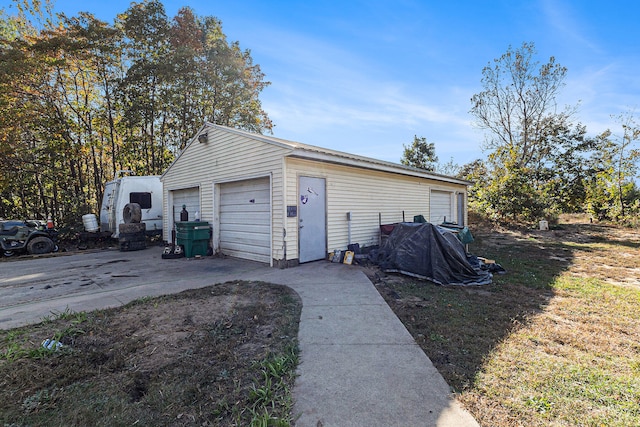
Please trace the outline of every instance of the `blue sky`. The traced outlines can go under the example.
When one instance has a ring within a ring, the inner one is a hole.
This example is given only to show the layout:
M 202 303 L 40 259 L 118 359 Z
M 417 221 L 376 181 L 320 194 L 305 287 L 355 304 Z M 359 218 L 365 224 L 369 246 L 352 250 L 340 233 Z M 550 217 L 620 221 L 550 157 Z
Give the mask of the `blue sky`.
M 607 129 L 617 131 L 621 128 L 612 116 L 638 109 L 640 100 L 640 29 L 637 20 L 640 15 L 640 1 L 551 0 L 521 1 L 512 0 L 476 1 L 351 1 L 282 1 L 274 0 L 182 1 L 164 0 L 168 16 L 172 18 L 180 7 L 188 5 L 200 16 L 218 16 L 230 41 L 239 41 L 242 48 L 250 49 L 255 63 L 259 64 L 271 84 L 261 96 L 264 108 L 275 123 L 273 136 L 390 161 L 399 162 L 404 144 L 410 144 L 415 134 L 434 143 L 440 160 L 462 164 L 487 155 L 481 149 L 484 133 L 472 125 L 470 97 L 481 91 L 481 69 L 511 46 L 518 47 L 524 42 L 535 42 L 540 62 L 546 62 L 551 56 L 568 69 L 566 85 L 557 99 L 559 106 L 581 104 L 573 121 L 584 123 L 592 136 Z M 72 15 L 83 9 L 108 22 L 128 8 L 129 1 L 91 1 L 57 0 L 54 9 Z M 0 5 L 8 12 L 9 0 L 0 0 Z

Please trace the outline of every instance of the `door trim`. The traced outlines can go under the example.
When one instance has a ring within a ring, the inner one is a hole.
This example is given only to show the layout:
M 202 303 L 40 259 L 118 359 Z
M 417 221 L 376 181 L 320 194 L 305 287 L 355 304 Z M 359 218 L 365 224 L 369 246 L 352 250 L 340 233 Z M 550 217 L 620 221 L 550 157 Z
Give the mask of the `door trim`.
M 328 216 L 327 178 L 324 176 L 318 176 L 297 174 L 297 196 L 298 216 L 297 220 L 298 248 L 298 262 L 300 263 L 311 262 L 326 258 L 328 243 Z M 303 192 L 301 188 L 301 178 L 306 178 L 322 180 L 324 183 L 324 221 L 323 228 L 324 232 L 323 247 L 323 254 L 321 258 L 317 258 L 305 260 L 301 259 L 301 254 L 302 242 L 300 228 L 300 222 L 302 211 L 301 204 L 302 206 L 302 198 Z

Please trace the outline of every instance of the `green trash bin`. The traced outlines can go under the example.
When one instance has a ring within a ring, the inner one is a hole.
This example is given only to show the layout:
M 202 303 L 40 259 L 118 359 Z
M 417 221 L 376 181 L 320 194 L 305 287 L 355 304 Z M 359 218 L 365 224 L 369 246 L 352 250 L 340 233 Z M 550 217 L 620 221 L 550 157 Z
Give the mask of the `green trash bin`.
M 207 254 L 211 237 L 211 229 L 208 222 L 204 221 L 186 221 L 182 222 L 176 222 L 176 232 L 177 244 L 183 246 L 185 257 L 190 258 L 198 255 L 203 256 Z

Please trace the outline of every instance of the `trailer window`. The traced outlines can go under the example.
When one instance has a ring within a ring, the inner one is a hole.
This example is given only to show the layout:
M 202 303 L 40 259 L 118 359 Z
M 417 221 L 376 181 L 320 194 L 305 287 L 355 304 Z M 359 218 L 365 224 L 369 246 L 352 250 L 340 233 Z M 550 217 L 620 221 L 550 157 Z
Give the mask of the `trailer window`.
M 130 203 L 138 203 L 142 209 L 149 209 L 152 207 L 151 198 L 151 193 L 147 192 L 130 192 Z

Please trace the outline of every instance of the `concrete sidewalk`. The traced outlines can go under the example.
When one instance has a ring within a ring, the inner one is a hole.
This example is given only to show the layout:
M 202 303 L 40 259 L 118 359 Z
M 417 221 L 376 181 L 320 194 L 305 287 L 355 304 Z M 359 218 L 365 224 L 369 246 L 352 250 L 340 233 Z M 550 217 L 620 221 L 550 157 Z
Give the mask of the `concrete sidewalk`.
M 125 254 L 113 251 L 20 261 L 0 264 L 0 328 L 4 329 L 39 321 L 52 311 L 62 311 L 66 308 L 81 311 L 121 305 L 139 297 L 160 295 L 232 280 L 257 280 L 290 286 L 301 295 L 303 304 L 299 334 L 301 357 L 294 393 L 297 427 L 362 426 L 478 426 L 477 422 L 452 399 L 447 384 L 362 271 L 355 266 L 317 262 L 282 270 L 255 263 L 233 259 L 206 258 L 199 260 L 160 260 L 160 248 L 149 249 Z M 7 268 L 13 266 L 21 268 L 13 272 Z
M 290 286 L 300 294 L 303 302 L 299 335 L 301 362 L 294 392 L 296 413 L 301 415 L 296 424 L 301 427 L 334 426 L 449 426 L 453 427 L 478 426 L 477 422 L 451 398 L 449 387 L 430 361 L 363 272 L 356 267 L 324 262 L 317 262 L 286 270 L 274 270 L 262 276 L 262 280 Z

